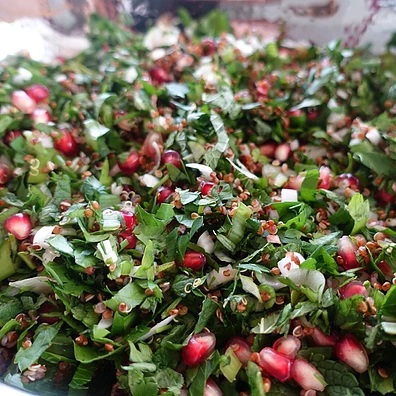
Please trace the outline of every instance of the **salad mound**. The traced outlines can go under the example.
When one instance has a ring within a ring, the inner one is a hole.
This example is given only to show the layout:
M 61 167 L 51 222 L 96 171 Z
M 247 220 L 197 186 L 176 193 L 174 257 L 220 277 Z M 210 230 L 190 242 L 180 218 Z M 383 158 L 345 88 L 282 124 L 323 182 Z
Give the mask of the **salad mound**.
M 396 289 L 396 132 L 396 71 L 391 50 L 378 58 L 361 49 L 349 50 L 334 41 L 325 48 L 292 46 L 285 41 L 265 42 L 259 37 L 235 38 L 224 15 L 216 11 L 197 22 L 181 11 L 178 23 L 165 17 L 143 36 L 96 17 L 91 20 L 92 47 L 77 57 L 49 66 L 22 57 L 10 58 L 0 66 L 0 280 L 0 373 L 5 383 L 36 392 L 65 392 L 71 395 L 267 395 L 382 395 L 395 393 Z

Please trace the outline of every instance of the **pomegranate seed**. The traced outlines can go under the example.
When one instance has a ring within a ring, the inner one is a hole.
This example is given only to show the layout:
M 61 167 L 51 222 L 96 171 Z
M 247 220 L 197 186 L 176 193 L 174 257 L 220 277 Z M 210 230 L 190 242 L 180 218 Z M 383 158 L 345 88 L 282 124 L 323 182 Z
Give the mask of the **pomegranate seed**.
M 282 143 L 284 144 L 279 144 L 276 148 L 274 154 L 275 159 L 279 160 L 280 162 L 284 162 L 288 159 L 291 152 L 290 145 L 286 143 Z
M 388 278 L 393 278 L 393 272 L 392 268 L 386 261 L 382 260 L 377 265 L 378 267 L 384 275 L 385 276 Z
M 126 212 L 122 212 L 125 224 L 127 230 L 131 230 L 135 227 L 136 223 L 136 217 L 134 213 Z
M 307 114 L 307 119 L 312 122 L 313 121 L 314 121 L 319 118 L 320 113 L 318 109 L 315 109 L 311 108 L 313 109 L 308 109 Z
M 333 346 L 336 344 L 336 340 L 335 336 L 331 335 L 328 335 L 321 331 L 318 327 L 314 327 L 313 330 L 312 334 L 310 335 L 313 342 L 316 346 Z
M 174 192 L 173 188 L 169 187 L 165 187 L 161 186 L 163 187 L 159 187 L 157 191 L 157 202 L 160 204 L 167 202 Z
M 297 358 L 294 362 L 292 367 L 291 374 L 293 379 L 305 390 L 310 390 L 323 391 L 326 385 L 326 383 L 323 376 L 316 367 L 311 364 L 303 358 Z
M 270 158 L 274 158 L 275 152 L 277 146 L 275 142 L 271 141 L 270 142 L 266 142 L 266 143 L 260 146 L 260 153 L 265 156 Z
M 223 396 L 223 394 L 221 390 L 217 384 L 210 378 L 209 378 L 206 383 L 203 396 Z
M 149 73 L 151 78 L 152 82 L 157 85 L 165 83 L 172 81 L 171 80 L 169 73 L 165 71 L 166 70 L 161 67 L 153 67 L 155 68 L 151 69 Z
M 228 341 L 226 345 L 226 349 L 231 348 L 232 350 L 243 365 L 244 366 L 250 361 L 251 355 L 252 353 L 250 345 L 248 344 L 246 340 L 241 337 L 237 336 L 233 337 Z
M 30 115 L 31 119 L 32 119 L 34 124 L 38 124 L 42 123 L 47 124 L 50 120 L 51 122 L 51 116 L 49 112 L 45 109 L 40 108 L 36 108 Z
M 165 164 L 171 164 L 178 168 L 181 168 L 181 158 L 180 154 L 176 151 L 172 150 L 167 150 L 163 153 L 162 158 L 162 162 Z
M 22 132 L 20 131 L 7 131 L 3 138 L 4 143 L 8 146 L 10 146 L 12 142 L 18 138 L 18 137 L 23 136 Z
M 215 184 L 212 182 L 202 182 L 200 186 L 201 190 L 201 194 L 204 196 L 209 195 L 211 191 Z
M 348 236 L 344 236 L 339 239 L 338 244 L 338 254 L 342 259 L 342 264 L 343 268 L 347 270 L 360 267 L 360 265 L 356 257 L 357 247 Z
M 10 169 L 6 164 L 0 163 L 0 186 L 3 186 L 9 181 L 11 172 L 10 173 Z
M 54 317 L 45 316 L 45 314 L 50 313 L 56 312 L 57 311 L 57 307 L 51 303 L 47 301 L 46 300 L 39 308 L 37 312 L 39 316 L 38 321 L 39 323 L 43 323 L 52 324 L 59 322 L 60 320 L 59 316 L 52 316 Z
M 48 99 L 50 94 L 49 89 L 45 86 L 41 84 L 35 84 L 28 87 L 25 90 L 25 91 L 29 97 L 33 99 L 36 103 L 44 102 Z
M 124 162 L 118 162 L 118 165 L 122 173 L 129 176 L 136 172 L 140 166 L 140 156 L 137 151 L 132 151 Z
M 269 82 L 265 80 L 262 80 L 255 83 L 256 87 L 257 99 L 260 100 L 264 100 L 268 97 L 268 93 L 270 86 Z
M 334 183 L 336 187 L 349 188 L 351 188 L 355 190 L 359 190 L 360 186 L 360 182 L 358 178 L 353 175 L 349 173 L 344 173 L 339 175 L 335 178 Z
M 342 299 L 347 299 L 355 295 L 361 295 L 364 297 L 368 297 L 368 293 L 362 282 L 355 280 L 354 280 L 339 288 L 339 292 Z
M 23 240 L 27 238 L 30 234 L 32 230 L 32 224 L 31 219 L 29 215 L 25 213 L 18 213 L 13 215 L 6 219 L 4 223 L 4 228 L 7 232 L 12 234 L 15 238 L 19 240 Z
M 162 150 L 163 144 L 163 139 L 161 134 L 156 132 L 150 132 L 147 136 L 142 146 L 142 150 L 141 150 L 143 155 L 153 160 L 156 160 Z
M 369 365 L 369 361 L 367 353 L 365 349 L 356 337 L 350 333 L 348 333 L 341 338 L 337 343 L 335 348 L 335 352 L 338 359 L 352 368 L 359 373 L 363 373 L 367 370 Z
M 186 346 L 183 347 L 181 351 L 183 363 L 188 366 L 196 366 L 200 364 L 207 359 L 213 350 L 215 346 L 216 342 L 216 338 L 214 334 L 210 332 L 205 332 L 203 333 L 195 334 L 191 337 Z
M 392 194 L 387 192 L 385 189 L 381 189 L 376 192 L 375 197 L 376 200 L 378 205 L 381 206 L 385 206 L 389 204 L 393 204 L 396 203 L 396 196 L 393 192 Z
M 62 132 L 61 130 L 61 136 L 57 138 L 54 142 L 54 147 L 64 155 L 70 157 L 77 156 L 79 152 L 79 148 L 77 143 L 74 137 L 71 132 L 67 130 L 63 130 Z
M 119 234 L 119 235 L 123 240 L 127 240 L 128 244 L 126 247 L 128 249 L 133 249 L 136 247 L 137 241 L 137 237 L 130 231 L 124 231 Z
M 26 114 L 31 114 L 35 110 L 37 105 L 35 101 L 29 96 L 27 95 L 25 91 L 19 90 L 15 91 L 13 91 L 11 95 L 11 101 L 14 106 L 20 111 Z
M 273 345 L 273 349 L 278 352 L 293 359 L 295 358 L 297 354 L 301 347 L 301 343 L 300 339 L 292 335 L 287 335 L 276 340 L 274 344 Z
M 190 269 L 194 271 L 199 271 L 206 263 L 206 259 L 205 254 L 197 252 L 191 251 L 185 253 L 182 263 L 182 266 Z
M 331 182 L 330 178 L 331 172 L 330 168 L 326 166 L 321 166 L 319 171 L 320 171 L 319 179 L 318 188 L 325 189 L 329 189 L 330 187 Z
M 258 364 L 269 374 L 277 379 L 282 382 L 287 381 L 291 376 L 291 369 L 293 361 L 288 357 L 280 353 L 269 347 L 265 347 L 260 351 Z
M 211 38 L 204 38 L 203 40 L 202 38 L 201 45 L 202 51 L 204 56 L 209 56 L 214 54 L 216 50 L 216 45 L 213 39 Z

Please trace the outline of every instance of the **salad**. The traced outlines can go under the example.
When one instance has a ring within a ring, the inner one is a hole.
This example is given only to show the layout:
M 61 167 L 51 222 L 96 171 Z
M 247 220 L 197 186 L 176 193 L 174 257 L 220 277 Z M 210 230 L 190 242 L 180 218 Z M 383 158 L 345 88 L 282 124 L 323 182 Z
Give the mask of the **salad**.
M 227 18 L 217 10 L 196 22 L 181 10 L 178 21 L 162 18 L 143 36 L 94 16 L 91 21 L 92 47 L 75 58 L 47 66 L 24 57 L 9 58 L 0 68 L 0 279 L 0 373 L 5 383 L 43 394 L 53 392 L 74 395 L 181 395 L 202 396 L 323 395 L 330 396 L 395 394 L 396 352 L 396 71 L 390 43 L 388 52 L 377 58 L 364 49 L 349 50 L 336 41 L 324 48 L 291 46 L 287 41 L 265 42 L 258 37 L 236 38 L 230 31 Z

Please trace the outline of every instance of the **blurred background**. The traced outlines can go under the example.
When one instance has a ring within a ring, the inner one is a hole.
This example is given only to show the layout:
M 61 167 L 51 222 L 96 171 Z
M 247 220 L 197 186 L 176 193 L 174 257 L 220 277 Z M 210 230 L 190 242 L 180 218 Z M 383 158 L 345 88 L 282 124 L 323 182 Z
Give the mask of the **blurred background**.
M 276 38 L 281 30 L 292 40 L 324 44 L 334 39 L 341 39 L 347 47 L 352 47 L 370 44 L 373 52 L 379 53 L 383 51 L 386 43 L 396 29 L 396 0 L 28 0 L 0 0 L 0 35 L 11 39 L 1 41 L 0 48 L 0 60 L 9 54 L 25 51 L 34 59 L 49 62 L 60 56 L 67 57 L 75 55 L 89 44 L 85 37 L 87 30 L 87 21 L 91 13 L 98 13 L 115 21 L 121 13 L 132 16 L 132 28 L 141 31 L 147 29 L 156 17 L 165 12 L 174 13 L 180 7 L 187 8 L 194 17 L 198 17 L 216 7 L 227 12 L 231 20 L 236 34 L 240 36 L 253 32 L 262 35 L 266 38 Z

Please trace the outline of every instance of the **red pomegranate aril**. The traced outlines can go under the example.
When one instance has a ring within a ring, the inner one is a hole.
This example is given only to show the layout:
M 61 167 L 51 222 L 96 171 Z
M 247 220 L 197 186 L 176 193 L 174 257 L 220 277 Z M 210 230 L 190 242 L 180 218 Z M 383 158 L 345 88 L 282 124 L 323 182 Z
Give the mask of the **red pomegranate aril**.
M 357 247 L 350 238 L 349 236 L 344 236 L 339 239 L 338 244 L 338 252 L 337 254 L 341 257 L 342 261 L 342 267 L 347 270 L 357 268 L 361 266 L 357 260 L 356 255 Z
M 390 193 L 385 190 L 385 189 L 381 189 L 376 192 L 375 197 L 376 200 L 378 205 L 381 206 L 385 206 L 389 204 L 393 204 L 396 203 L 396 196 L 394 193 Z
M 337 343 L 335 348 L 335 352 L 338 359 L 344 363 L 352 368 L 359 373 L 363 373 L 368 369 L 369 363 L 369 359 L 366 350 L 360 342 L 355 336 L 350 333 L 348 333 L 341 338 Z
M 347 299 L 355 295 L 361 295 L 364 297 L 368 297 L 368 292 L 366 288 L 364 286 L 362 282 L 355 280 L 354 280 L 338 289 L 341 297 L 341 299 Z
M 300 339 L 292 335 L 288 335 L 277 339 L 273 345 L 273 349 L 278 352 L 292 359 L 294 359 L 296 356 L 301 347 L 301 343 Z
M 183 363 L 188 366 L 197 366 L 207 359 L 213 350 L 216 344 L 216 338 L 214 334 L 210 332 L 203 332 L 205 333 L 194 334 L 190 339 L 186 345 L 182 348 L 181 352 L 182 358 Z
M 314 327 L 313 330 L 312 334 L 310 335 L 313 342 L 316 346 L 333 346 L 336 344 L 336 340 L 335 336 L 331 335 L 328 335 L 321 331 L 318 327 Z
M 18 137 L 23 136 L 22 132 L 20 131 L 7 131 L 3 138 L 3 142 L 8 146 L 10 146 L 12 142 L 18 138 Z
M 291 369 L 293 362 L 293 360 L 269 347 L 265 347 L 260 351 L 259 356 L 258 363 L 266 372 L 280 381 L 284 382 L 290 379 L 291 375 Z
M 162 155 L 162 162 L 165 164 L 171 164 L 178 168 L 181 168 L 181 157 L 179 153 L 177 151 L 173 150 L 166 150 Z
M 29 97 L 33 99 L 36 103 L 44 102 L 48 99 L 50 94 L 49 89 L 45 86 L 41 84 L 35 84 L 26 88 L 25 91 Z
M 157 191 L 157 203 L 161 204 L 167 202 L 173 194 L 174 193 L 174 189 L 170 187 L 165 187 L 161 186 L 163 187 L 159 187 Z
M 223 396 L 223 394 L 221 390 L 217 384 L 210 378 L 209 378 L 206 383 L 203 396 Z
M 329 167 L 325 166 L 321 166 L 319 171 L 320 173 L 319 177 L 318 188 L 323 189 L 329 189 L 331 184 L 331 178 L 330 180 L 331 172 L 331 171 Z
M 16 239 L 20 240 L 24 240 L 29 236 L 31 232 L 33 227 L 30 216 L 26 213 L 18 213 L 13 215 L 6 219 L 4 223 L 4 229 L 9 233 L 13 235 Z
M 134 213 L 128 212 L 123 212 L 123 217 L 125 224 L 125 226 L 127 230 L 131 230 L 135 227 L 136 223 L 136 217 Z
M 285 162 L 289 157 L 291 152 L 290 145 L 286 143 L 282 143 L 277 146 L 274 153 L 274 157 L 281 162 Z
M 292 367 L 291 374 L 293 379 L 305 390 L 310 390 L 310 389 L 322 392 L 327 384 L 326 383 L 323 376 L 318 369 L 306 360 L 302 358 L 297 358 L 294 362 Z
M 360 187 L 360 183 L 359 179 L 350 173 L 345 173 L 337 176 L 334 181 L 334 185 L 337 187 L 341 187 L 346 188 L 348 187 L 358 191 Z
M 202 38 L 201 44 L 202 52 L 204 56 L 209 56 L 214 54 L 216 50 L 216 45 L 213 39 L 209 38 L 204 38 L 203 40 Z
M 161 67 L 153 67 L 155 68 L 151 69 L 149 73 L 151 78 L 152 82 L 157 85 L 169 82 L 171 81 L 171 78 L 169 74 L 166 70 Z
M 136 172 L 139 169 L 140 165 L 140 156 L 138 152 L 134 151 L 132 151 L 124 162 L 118 162 L 118 165 L 122 173 L 129 176 Z
M 60 131 L 60 136 L 54 140 L 54 147 L 64 155 L 68 157 L 73 157 L 78 155 L 79 151 L 78 143 L 76 141 L 74 137 L 71 132 L 67 130 L 62 130 L 64 131 Z
M 157 160 L 157 156 L 159 161 L 163 145 L 163 138 L 161 134 L 157 132 L 150 132 L 145 139 L 145 140 L 142 146 L 142 154 L 149 158 L 153 160 Z
M 377 265 L 377 266 L 381 271 L 385 277 L 390 278 L 391 278 L 392 280 L 394 271 L 393 272 L 392 268 L 386 261 L 382 260 Z
M 260 146 L 260 153 L 265 156 L 270 158 L 274 158 L 275 152 L 277 145 L 275 142 L 267 142 Z
M 9 181 L 11 173 L 9 166 L 5 164 L 1 163 L 0 164 L 0 186 L 4 186 Z
M 33 121 L 34 124 L 39 124 L 41 123 L 46 124 L 51 121 L 51 116 L 49 112 L 45 109 L 40 108 L 36 108 L 30 116 Z
M 39 308 L 37 312 L 39 316 L 38 321 L 40 323 L 45 323 L 50 325 L 59 322 L 60 320 L 59 316 L 47 316 L 44 314 L 48 314 L 56 312 L 57 309 L 55 305 L 54 305 L 48 301 L 45 301 Z
M 318 109 L 309 109 L 307 112 L 307 117 L 308 121 L 314 121 L 319 118 L 320 113 Z
M 130 231 L 122 231 L 119 235 L 122 239 L 127 241 L 128 243 L 126 247 L 128 249 L 133 249 L 136 247 L 137 241 L 137 237 Z
M 29 96 L 28 96 L 26 92 L 21 90 L 16 90 L 18 91 L 13 91 L 11 95 L 11 101 L 14 106 L 20 111 L 26 114 L 31 114 L 35 110 L 37 105 L 35 101 Z
M 202 182 L 201 185 L 201 194 L 204 196 L 209 195 L 211 191 L 215 184 L 212 182 Z
M 226 349 L 231 348 L 234 353 L 243 365 L 245 366 L 250 360 L 252 352 L 250 346 L 244 338 L 235 336 L 236 337 L 233 337 L 228 341 L 226 345 Z
M 206 263 L 206 258 L 204 254 L 199 252 L 190 251 L 185 253 L 182 263 L 182 266 L 190 269 L 194 271 L 198 271 L 203 268 Z

